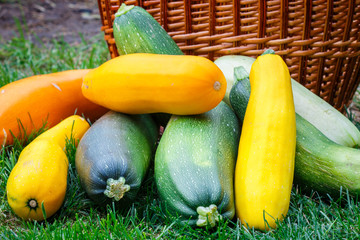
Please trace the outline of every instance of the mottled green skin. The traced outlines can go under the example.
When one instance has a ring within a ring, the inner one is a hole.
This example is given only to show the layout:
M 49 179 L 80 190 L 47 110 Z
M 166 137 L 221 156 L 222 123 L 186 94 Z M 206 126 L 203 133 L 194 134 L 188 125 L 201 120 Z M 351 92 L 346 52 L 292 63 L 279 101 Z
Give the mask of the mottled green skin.
M 358 195 L 360 192 L 360 150 L 340 145 L 330 140 L 309 122 L 297 114 L 296 116 L 297 134 L 296 154 L 295 163 L 295 171 L 294 182 L 307 190 L 314 190 L 322 194 L 329 194 L 335 197 L 339 197 L 340 187 L 344 188 L 342 189 L 344 194 L 348 188 L 350 195 Z
M 113 32 L 115 41 L 119 54 L 122 55 L 133 53 L 152 53 L 159 54 L 182 55 L 183 53 L 172 38 L 168 34 L 161 26 L 147 11 L 140 7 L 135 6 L 122 14 L 117 14 L 113 24 Z M 119 9 L 120 12 L 123 9 Z
M 240 135 L 239 123 L 235 114 L 223 101 L 217 107 L 210 111 L 201 115 L 183 116 L 172 116 L 167 126 L 161 139 L 155 155 L 155 178 L 157 186 L 161 199 L 165 201 L 169 210 L 177 214 L 181 215 L 181 219 L 191 225 L 195 225 L 198 217 L 196 210 L 199 206 L 207 207 L 213 204 L 217 205 L 219 213 L 224 217 L 231 219 L 235 214 L 233 186 L 234 171 Z
M 117 180 L 121 177 L 125 177 L 125 183 L 130 186 L 130 190 L 124 194 L 124 198 L 119 201 L 120 204 L 126 204 L 134 200 L 147 171 L 154 152 L 158 134 L 158 128 L 155 123 L 149 115 L 127 115 L 110 111 L 95 122 L 85 134 L 78 145 L 75 162 L 77 171 L 83 187 L 90 198 L 100 205 L 113 201 L 104 195 L 107 184 L 107 180 L 110 178 Z
M 251 87 L 250 86 L 250 82 L 249 78 L 245 78 L 243 79 L 238 81 L 232 88 L 230 92 L 229 98 L 231 106 L 238 117 L 242 123 L 244 119 L 247 106 L 250 96 L 250 91 Z

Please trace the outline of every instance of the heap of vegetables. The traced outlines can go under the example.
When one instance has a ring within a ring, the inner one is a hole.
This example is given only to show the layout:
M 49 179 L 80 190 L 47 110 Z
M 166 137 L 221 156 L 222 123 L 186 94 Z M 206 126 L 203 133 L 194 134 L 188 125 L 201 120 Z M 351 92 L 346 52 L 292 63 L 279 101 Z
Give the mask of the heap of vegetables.
M 60 208 L 65 196 L 68 163 L 64 151 L 64 141 L 72 135 L 79 143 L 76 154 L 76 169 L 83 187 L 89 197 L 100 205 L 115 201 L 119 206 L 126 207 L 133 202 L 153 159 L 156 185 L 161 199 L 171 212 L 180 216 L 181 222 L 196 226 L 214 226 L 225 218 L 232 219 L 236 216 L 245 227 L 265 230 L 276 227 L 276 222 L 284 219 L 288 210 L 293 180 L 303 187 L 323 193 L 336 194 L 340 187 L 347 188 L 352 195 L 359 195 L 360 187 L 357 172 L 360 167 L 360 151 L 352 147 L 360 144 L 360 133 L 350 121 L 334 108 L 291 78 L 285 62 L 273 52 L 267 52 L 255 59 L 241 56 L 223 56 L 213 62 L 200 56 L 185 56 L 164 29 L 142 8 L 123 4 L 115 16 L 114 25 L 114 35 L 120 56 L 106 62 L 96 69 L 79 71 L 77 76 L 60 73 L 56 81 L 50 76 L 44 75 L 41 87 L 30 89 L 28 95 L 22 94 L 10 104 L 0 107 L 0 121 L 3 134 L 0 138 L 4 145 L 12 143 L 9 137 L 10 131 L 16 133 L 16 116 L 25 119 L 23 113 L 18 116 L 11 109 L 15 106 L 20 106 L 26 96 L 43 92 L 30 104 L 41 104 L 55 91 L 73 93 L 59 95 L 61 107 L 56 114 L 51 110 L 54 102 L 48 102 L 39 114 L 30 112 L 38 123 L 48 113 L 52 124 L 60 123 L 39 136 L 24 149 L 10 175 L 7 185 L 7 195 L 9 204 L 18 216 L 31 220 L 41 220 L 52 215 Z M 12 88 L 21 89 L 36 81 L 36 78 L 19 80 L 0 89 L 0 100 L 5 103 L 15 93 L 7 94 Z M 95 122 L 91 127 L 80 117 L 70 116 L 76 108 L 88 110 L 81 112 Z M 165 129 L 159 141 L 159 128 L 161 124 Z M 28 111 L 28 105 L 23 105 L 23 112 Z M 46 184 L 40 184 L 40 179 L 47 179 Z M 73 82 L 65 88 L 65 82 Z

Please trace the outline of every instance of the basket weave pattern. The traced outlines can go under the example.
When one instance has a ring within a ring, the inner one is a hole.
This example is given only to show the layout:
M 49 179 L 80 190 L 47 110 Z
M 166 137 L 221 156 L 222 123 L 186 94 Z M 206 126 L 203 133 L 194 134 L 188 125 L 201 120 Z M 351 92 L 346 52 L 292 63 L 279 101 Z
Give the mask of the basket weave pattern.
M 112 58 L 118 56 L 112 29 L 112 23 L 117 10 L 123 2 L 129 5 L 138 5 L 147 10 L 162 26 L 175 41 L 185 54 L 203 56 L 213 60 L 224 55 L 235 54 L 255 57 L 263 53 L 264 49 L 270 48 L 283 57 L 293 78 L 338 109 L 342 111 L 345 104 L 349 104 L 356 90 L 360 80 L 360 0 L 298 0 L 294 1 L 278 0 L 161 0 L 98 0 L 99 8 L 106 41 Z

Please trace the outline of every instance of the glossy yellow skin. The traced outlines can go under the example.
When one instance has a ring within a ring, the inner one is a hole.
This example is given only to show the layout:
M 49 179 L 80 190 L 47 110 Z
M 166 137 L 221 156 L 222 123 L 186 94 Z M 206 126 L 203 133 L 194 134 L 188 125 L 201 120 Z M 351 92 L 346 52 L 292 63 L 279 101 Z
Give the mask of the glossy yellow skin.
M 36 140 L 41 139 L 48 139 L 57 142 L 58 145 L 63 149 L 65 149 L 66 141 L 66 140 L 71 138 L 72 137 L 75 141 L 76 146 L 80 140 L 85 133 L 89 128 L 90 126 L 88 122 L 83 118 L 77 115 L 73 115 L 65 119 L 55 126 L 48 130 L 43 133 L 36 138 Z
M 68 160 L 65 153 L 57 143 L 46 140 L 38 140 L 29 144 L 21 153 L 18 162 L 10 173 L 7 184 L 7 196 L 9 205 L 18 216 L 26 220 L 43 220 L 44 218 L 41 205 L 43 202 L 47 217 L 51 216 L 59 209 L 63 202 L 66 193 L 68 166 Z M 29 202 L 32 198 L 38 203 L 35 209 L 29 208 Z
M 26 220 L 37 220 L 39 221 L 44 219 L 42 208 L 42 203 L 46 213 L 46 217 L 52 216 L 61 206 L 65 197 L 67 184 L 68 164 L 68 160 L 64 151 L 65 145 L 66 137 L 70 138 L 72 129 L 74 139 L 78 142 L 90 126 L 84 119 L 75 115 L 65 119 L 57 125 L 40 135 L 27 146 L 22 151 L 16 164 L 12 170 L 8 179 L 6 188 L 7 190 L 7 197 L 9 205 L 18 216 Z
M 246 227 L 264 230 L 276 227 L 276 220 L 282 220 L 286 215 L 288 211 L 293 180 L 296 142 L 296 131 L 295 112 L 289 70 L 279 55 L 267 54 L 257 58 L 252 66 L 250 74 L 251 93 L 245 116 L 240 140 L 235 173 L 235 190 L 236 212 L 237 216 Z M 267 222 L 264 221 L 264 216 Z
M 210 110 L 219 104 L 225 95 L 226 89 L 226 80 L 221 70 L 211 61 L 203 57 L 198 56 L 180 55 L 169 55 L 142 53 L 131 54 L 123 55 L 112 59 L 86 74 L 83 81 L 82 90 L 84 96 L 93 102 L 115 111 L 131 114 L 140 114 L 161 112 L 180 115 L 200 114 Z

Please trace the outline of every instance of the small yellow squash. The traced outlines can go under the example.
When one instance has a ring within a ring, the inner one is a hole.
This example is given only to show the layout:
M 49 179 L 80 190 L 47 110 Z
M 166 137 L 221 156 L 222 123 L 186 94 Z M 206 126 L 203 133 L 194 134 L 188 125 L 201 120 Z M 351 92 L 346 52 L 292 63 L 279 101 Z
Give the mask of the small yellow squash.
M 88 122 L 83 118 L 77 115 L 73 115 L 65 119 L 55 126 L 48 130 L 43 133 L 36 138 L 36 140 L 41 139 L 47 139 L 53 141 L 54 141 L 63 149 L 65 149 L 66 140 L 72 138 L 75 140 L 76 147 L 78 143 L 82 137 L 89 128 L 90 126 Z
M 117 57 L 108 61 L 97 68 L 90 71 L 84 78 L 82 87 L 82 91 L 85 97 L 94 102 L 115 111 L 131 114 L 138 114 L 162 112 L 166 113 L 182 115 L 198 114 L 206 112 L 218 105 L 225 95 L 226 89 L 226 80 L 221 70 L 211 61 L 203 57 L 198 56 L 180 55 L 170 55 L 143 53 L 136 53 Z
M 68 160 L 64 150 L 66 137 L 70 138 L 71 134 L 75 139 L 75 141 L 79 141 L 80 139 L 90 126 L 84 119 L 78 116 L 71 116 L 52 128 L 40 135 L 27 146 L 23 150 L 20 154 L 18 161 L 12 170 L 8 179 L 6 188 L 7 190 L 7 197 L 9 205 L 18 216 L 26 220 L 42 220 L 46 217 L 52 216 L 61 206 L 64 200 L 67 186 L 68 164 Z M 44 217 L 43 210 L 46 212 Z
M 243 225 L 253 228 L 263 230 L 276 227 L 276 220 L 281 221 L 287 213 L 289 207 L 294 171 L 294 166 L 296 142 L 296 133 L 295 112 L 289 71 L 285 63 L 280 56 L 272 54 L 266 54 L 257 58 L 252 66 L 250 74 L 251 93 L 245 115 L 239 146 L 235 174 L 235 192 L 236 212 Z
M 7 196 L 10 207 L 12 208 L 16 215 L 26 220 L 44 220 L 42 209 L 43 204 L 47 217 L 51 216 L 59 209 L 63 202 L 66 193 L 68 166 L 68 160 L 65 153 L 59 145 L 53 141 L 43 140 L 39 140 L 29 144 L 21 153 L 19 160 L 11 172 L 7 184 Z

